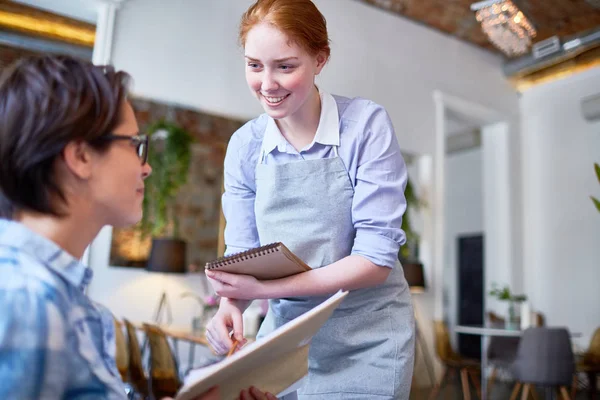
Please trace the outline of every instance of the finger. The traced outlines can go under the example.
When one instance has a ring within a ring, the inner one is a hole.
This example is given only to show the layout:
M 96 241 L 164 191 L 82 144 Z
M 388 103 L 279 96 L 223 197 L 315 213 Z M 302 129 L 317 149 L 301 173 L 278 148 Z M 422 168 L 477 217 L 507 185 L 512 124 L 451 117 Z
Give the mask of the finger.
M 231 315 L 233 326 L 233 335 L 234 337 L 238 342 L 239 343 L 243 345 L 245 342 L 243 328 L 243 316 L 241 312 L 236 312 Z
M 266 396 L 267 400 L 278 400 L 277 397 L 276 397 L 272 394 L 268 392 L 267 391 Z
M 217 288 L 222 288 L 224 285 L 221 281 L 213 279 L 209 277 L 208 278 L 209 283 L 215 292 Z
M 254 398 L 254 400 L 266 400 L 266 397 L 263 392 L 262 392 L 255 387 L 252 386 L 250 389 L 250 392 Z
M 251 400 L 249 396 L 249 394 L 247 390 L 245 389 L 240 392 L 240 396 L 239 399 L 242 400 Z
M 236 274 L 226 273 L 226 272 L 210 270 L 206 272 L 207 277 L 209 278 L 227 285 L 232 285 L 238 278 Z
M 214 354 L 218 354 L 217 349 L 218 346 L 217 343 L 212 334 L 208 329 L 206 332 L 206 338 L 208 342 L 209 346 L 211 350 Z
M 217 321 L 213 321 L 211 328 L 207 332 L 207 337 L 213 348 L 216 354 L 221 355 L 227 353 L 231 346 L 232 342 L 229 336 L 228 328 L 226 326 L 224 320 L 219 320 Z

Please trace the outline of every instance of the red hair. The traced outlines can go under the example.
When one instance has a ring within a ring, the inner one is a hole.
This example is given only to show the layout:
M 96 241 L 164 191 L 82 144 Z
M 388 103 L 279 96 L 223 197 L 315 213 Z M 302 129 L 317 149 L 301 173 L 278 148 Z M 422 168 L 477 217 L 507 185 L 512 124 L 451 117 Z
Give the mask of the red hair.
M 245 46 L 247 33 L 255 26 L 265 21 L 281 31 L 311 55 L 316 55 L 320 52 L 325 52 L 327 60 L 330 55 L 330 47 L 325 18 L 311 0 L 257 0 L 242 16 L 239 32 L 240 45 Z

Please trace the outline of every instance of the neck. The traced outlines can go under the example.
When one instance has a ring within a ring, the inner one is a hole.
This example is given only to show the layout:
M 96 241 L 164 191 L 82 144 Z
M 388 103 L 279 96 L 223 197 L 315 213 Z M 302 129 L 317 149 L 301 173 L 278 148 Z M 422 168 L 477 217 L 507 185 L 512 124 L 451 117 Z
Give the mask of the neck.
M 304 105 L 294 114 L 282 119 L 276 120 L 277 126 L 282 134 L 298 151 L 305 146 L 312 142 L 315 136 L 319 123 L 321 111 L 321 102 L 319 93 L 315 85 L 313 90 Z
M 96 236 L 100 230 L 102 225 L 90 223 L 90 218 L 83 217 L 71 212 L 70 214 L 64 217 L 58 217 L 26 211 L 18 213 L 16 220 L 21 223 L 34 232 L 52 241 L 75 258 L 81 259 L 86 248 Z

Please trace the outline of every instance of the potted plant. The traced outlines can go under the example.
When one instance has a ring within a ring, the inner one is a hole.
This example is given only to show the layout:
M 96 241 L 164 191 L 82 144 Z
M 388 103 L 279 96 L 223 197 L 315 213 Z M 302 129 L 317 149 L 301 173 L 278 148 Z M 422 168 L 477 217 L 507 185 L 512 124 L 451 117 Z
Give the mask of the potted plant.
M 413 229 L 411 217 L 411 212 L 419 209 L 422 204 L 416 195 L 410 180 L 407 180 L 404 194 L 407 203 L 407 207 L 403 216 L 401 228 L 405 232 L 406 242 L 400 249 L 398 255 L 398 259 L 402 265 L 406 280 L 410 288 L 413 293 L 421 292 L 425 290 L 425 280 L 423 266 L 419 259 L 419 234 Z
M 401 263 L 418 262 L 418 248 L 419 236 L 417 232 L 413 229 L 411 217 L 411 212 L 414 210 L 418 210 L 421 205 L 421 202 L 416 195 L 410 180 L 407 180 L 404 194 L 407 203 L 407 207 L 403 216 L 401 228 L 405 232 L 406 242 L 399 250 L 398 258 Z
M 489 293 L 490 296 L 495 297 L 500 301 L 504 301 L 508 302 L 508 310 L 507 329 L 514 329 L 518 328 L 519 324 L 515 310 L 515 304 L 523 302 L 527 300 L 527 297 L 523 294 L 515 294 L 511 292 L 510 288 L 506 285 L 501 288 L 495 283 L 493 283 L 492 288 Z
M 590 196 L 598 211 L 599 213 L 600 211 L 600 200 L 592 196 Z M 600 165 L 596 163 L 594 165 L 597 178 L 600 184 Z
M 174 211 L 173 204 L 179 190 L 187 181 L 190 163 L 192 137 L 188 132 L 172 122 L 162 120 L 155 123 L 148 128 L 148 134 L 151 143 L 148 156 L 148 161 L 154 171 L 145 181 L 145 194 L 143 202 L 143 216 L 139 228 L 144 236 L 151 235 L 153 247 L 157 241 L 173 241 L 186 243 L 180 237 L 178 216 Z

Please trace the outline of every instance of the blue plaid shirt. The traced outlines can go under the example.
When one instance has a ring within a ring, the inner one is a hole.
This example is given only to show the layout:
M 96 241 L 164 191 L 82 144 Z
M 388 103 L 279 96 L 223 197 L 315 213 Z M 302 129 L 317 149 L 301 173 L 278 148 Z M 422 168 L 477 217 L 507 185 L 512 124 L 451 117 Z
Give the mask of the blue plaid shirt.
M 125 399 L 126 395 L 116 367 L 113 316 L 105 309 L 93 303 L 83 292 L 92 278 L 92 271 L 49 240 L 29 230 L 21 224 L 0 219 L 0 400 L 53 399 Z

